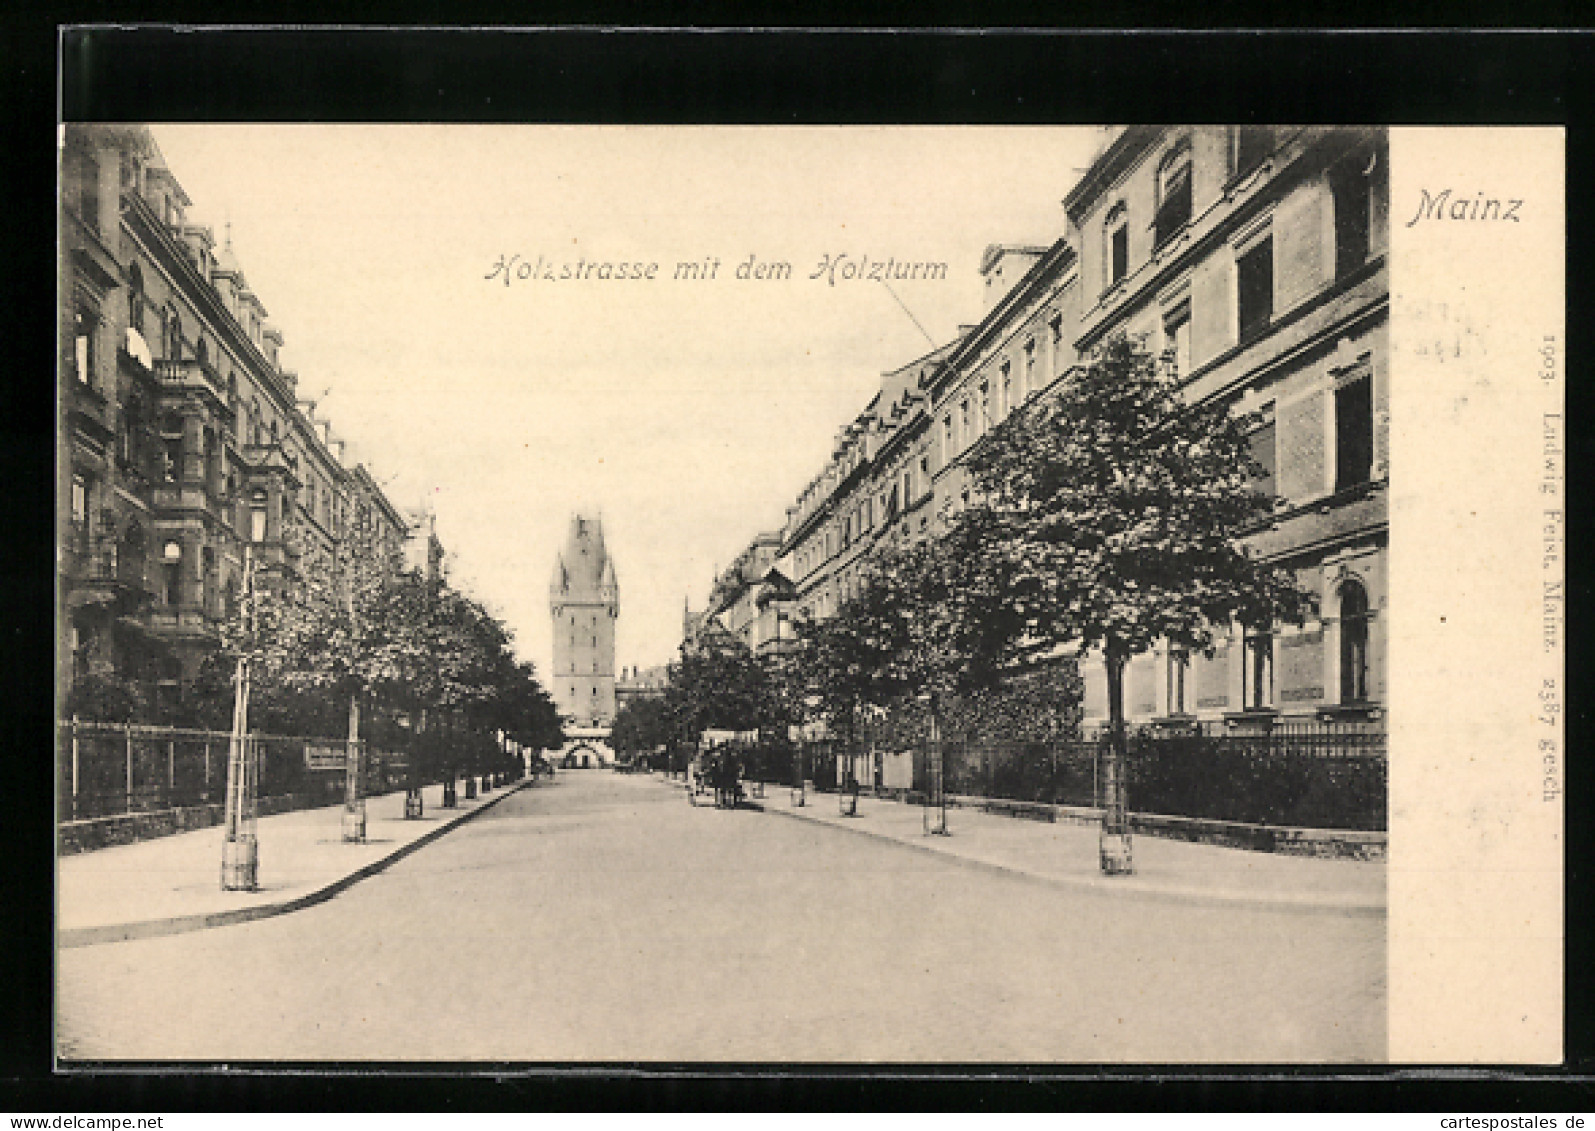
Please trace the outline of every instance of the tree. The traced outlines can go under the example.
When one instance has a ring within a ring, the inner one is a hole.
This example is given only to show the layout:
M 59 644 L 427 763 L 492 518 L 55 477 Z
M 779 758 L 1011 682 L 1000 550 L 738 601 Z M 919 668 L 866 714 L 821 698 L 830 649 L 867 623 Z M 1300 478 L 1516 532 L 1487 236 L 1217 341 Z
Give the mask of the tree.
M 1117 336 L 1063 383 L 1059 393 L 1011 416 L 973 456 L 970 465 L 980 497 L 954 524 L 952 535 L 985 580 L 978 593 L 1001 592 L 1009 617 L 996 633 L 1016 653 L 1038 654 L 1069 647 L 1101 650 L 1107 676 L 1111 739 L 1104 774 L 1105 807 L 1101 865 L 1107 872 L 1130 871 L 1130 846 L 1123 786 L 1124 728 L 1123 679 L 1127 662 L 1160 640 L 1211 655 L 1215 632 L 1237 621 L 1254 627 L 1302 618 L 1308 598 L 1291 574 L 1256 559 L 1237 536 L 1273 511 L 1274 500 L 1253 486 L 1260 471 L 1249 453 L 1248 432 L 1260 422 L 1216 402 L 1185 404 L 1169 371 L 1137 341 Z
M 666 702 L 661 698 L 650 697 L 630 700 L 618 710 L 611 729 L 610 742 L 618 755 L 629 761 L 650 756 L 660 747 L 668 744 L 670 737 L 670 722 Z
M 739 641 L 728 639 L 683 647 L 680 658 L 670 665 L 662 715 L 669 743 L 681 747 L 695 744 L 705 729 L 746 731 L 785 727 L 787 720 L 783 697 L 768 668 Z

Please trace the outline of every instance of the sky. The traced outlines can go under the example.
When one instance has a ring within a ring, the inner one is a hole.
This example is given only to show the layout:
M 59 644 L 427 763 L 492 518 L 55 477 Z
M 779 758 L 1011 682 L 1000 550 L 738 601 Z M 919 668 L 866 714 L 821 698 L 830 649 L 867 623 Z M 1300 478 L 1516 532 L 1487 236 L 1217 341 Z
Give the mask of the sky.
M 779 530 L 796 495 L 823 468 L 838 430 L 866 406 L 884 373 L 922 355 L 983 313 L 979 259 L 989 243 L 1049 244 L 1064 232 L 1062 203 L 1101 139 L 1096 128 L 365 126 L 304 125 L 156 125 L 157 144 L 193 203 L 188 218 L 229 237 L 244 274 L 286 340 L 280 360 L 398 506 L 432 501 L 451 579 L 509 625 L 519 654 L 546 674 L 552 655 L 547 586 L 572 514 L 600 515 L 621 590 L 616 659 L 621 667 L 666 663 L 679 648 L 683 599 L 701 609 L 715 576 L 762 530 Z M 838 257 L 947 265 L 942 279 L 905 279 L 890 286 L 818 270 Z M 554 270 L 609 263 L 609 278 L 546 279 L 538 261 Z M 788 263 L 789 278 L 738 279 L 738 267 Z M 677 264 L 715 262 L 714 278 L 676 279 Z M 653 278 L 617 278 L 616 263 L 658 265 Z

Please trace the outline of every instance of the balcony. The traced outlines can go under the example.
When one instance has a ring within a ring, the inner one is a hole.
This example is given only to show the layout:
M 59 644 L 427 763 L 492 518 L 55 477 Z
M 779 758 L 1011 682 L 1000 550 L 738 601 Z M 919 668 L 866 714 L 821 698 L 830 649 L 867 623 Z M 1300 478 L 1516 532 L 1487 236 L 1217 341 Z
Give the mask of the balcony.
M 169 387 L 206 389 L 226 403 L 226 393 L 220 378 L 209 365 L 194 359 L 179 360 L 162 359 L 155 362 L 155 375 L 162 385 Z
M 155 594 L 147 564 L 142 555 L 119 554 L 117 545 L 108 535 L 90 537 L 78 531 L 69 545 L 69 605 L 76 607 L 95 605 L 110 606 L 117 615 L 125 615 L 153 601 Z

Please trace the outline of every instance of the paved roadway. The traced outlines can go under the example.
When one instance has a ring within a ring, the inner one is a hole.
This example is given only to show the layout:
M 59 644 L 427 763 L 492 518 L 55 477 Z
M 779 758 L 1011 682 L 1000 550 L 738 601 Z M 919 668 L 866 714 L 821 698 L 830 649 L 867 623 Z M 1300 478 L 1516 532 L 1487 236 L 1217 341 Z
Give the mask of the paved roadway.
M 692 807 L 656 779 L 572 770 L 551 785 L 522 791 L 430 846 L 321 906 L 274 919 L 176 936 L 65 950 L 58 957 L 58 1042 L 68 1059 L 659 1061 L 1346 1061 L 1384 1058 L 1386 1001 L 1384 920 L 1181 906 L 1061 890 L 771 814 Z

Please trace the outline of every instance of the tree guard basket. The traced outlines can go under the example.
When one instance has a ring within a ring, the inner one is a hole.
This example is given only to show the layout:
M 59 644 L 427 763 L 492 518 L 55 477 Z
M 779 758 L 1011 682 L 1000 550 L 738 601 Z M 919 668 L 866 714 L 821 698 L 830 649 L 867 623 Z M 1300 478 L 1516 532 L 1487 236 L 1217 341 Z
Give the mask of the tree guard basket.
M 948 835 L 944 781 L 944 758 L 942 746 L 939 740 L 930 744 L 926 760 L 926 789 L 923 816 L 923 827 L 925 835 Z

